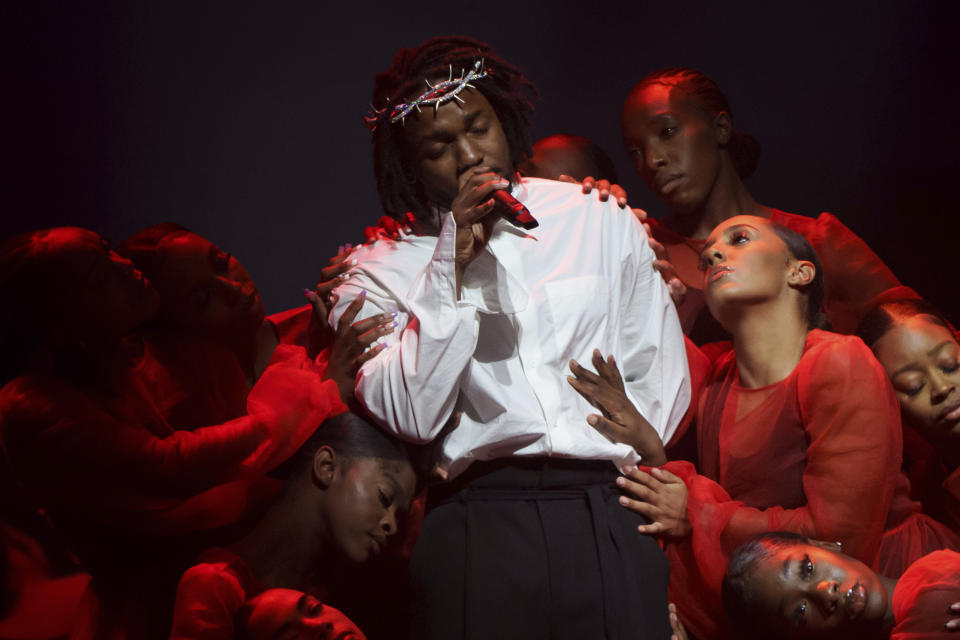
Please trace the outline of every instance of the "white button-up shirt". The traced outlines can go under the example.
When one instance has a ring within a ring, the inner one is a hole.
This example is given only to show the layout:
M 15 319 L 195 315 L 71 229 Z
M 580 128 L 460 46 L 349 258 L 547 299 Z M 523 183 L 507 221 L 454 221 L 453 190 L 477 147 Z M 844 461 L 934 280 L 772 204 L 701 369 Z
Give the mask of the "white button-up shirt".
M 348 280 L 335 291 L 339 297 L 330 317 L 336 324 L 349 302 L 366 289 L 366 301 L 357 319 L 384 312 L 398 311 L 398 328 L 386 339 L 387 349 L 363 365 L 357 376 L 356 395 L 376 420 L 406 440 L 423 443 L 442 436 L 440 462 L 452 479 L 473 461 L 507 457 L 542 456 L 610 460 L 619 466 L 640 462 L 638 454 L 628 445 L 611 442 L 586 422 L 586 415 L 597 412 L 567 382 L 570 358 L 589 368 L 594 347 L 615 357 L 633 403 L 666 442 L 673 433 L 690 401 L 690 382 L 681 328 L 666 286 L 652 266 L 653 256 L 643 228 L 631 212 L 581 193 L 580 186 L 539 179 L 524 179 L 514 192 L 541 225 L 527 232 L 498 220 L 486 247 L 466 268 L 458 301 L 455 271 L 455 223 L 451 212 L 445 212 L 439 237 L 406 235 L 398 241 L 384 240 L 360 248 L 350 257 L 358 261 Z M 463 412 L 456 429 L 440 434 L 454 410 Z

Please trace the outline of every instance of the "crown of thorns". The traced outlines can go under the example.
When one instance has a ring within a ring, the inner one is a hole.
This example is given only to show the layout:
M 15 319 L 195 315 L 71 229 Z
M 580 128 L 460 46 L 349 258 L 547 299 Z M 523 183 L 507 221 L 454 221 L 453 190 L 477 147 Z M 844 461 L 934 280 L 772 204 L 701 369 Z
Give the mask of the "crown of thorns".
M 485 77 L 490 74 L 490 70 L 485 68 L 484 58 L 475 61 L 473 67 L 468 71 L 462 68 L 459 79 L 453 77 L 452 63 L 449 67 L 448 80 L 432 85 L 428 78 L 424 80 L 429 89 L 411 102 L 398 104 L 392 107 L 387 115 L 390 123 L 400 122 L 405 125 L 405 118 L 415 109 L 420 113 L 422 105 L 433 105 L 436 113 L 440 105 L 450 100 L 455 100 L 464 103 L 458 94 L 466 87 L 475 88 L 471 82 Z M 377 109 L 371 105 L 371 111 L 364 119 L 365 124 L 373 131 L 387 113 L 388 107 Z

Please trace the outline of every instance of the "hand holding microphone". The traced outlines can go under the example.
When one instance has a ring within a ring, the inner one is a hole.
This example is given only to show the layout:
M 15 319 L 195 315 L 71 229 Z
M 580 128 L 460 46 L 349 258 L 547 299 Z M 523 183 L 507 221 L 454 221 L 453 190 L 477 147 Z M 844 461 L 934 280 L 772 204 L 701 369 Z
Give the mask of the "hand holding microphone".
M 497 215 L 517 226 L 527 230 L 539 225 L 526 208 L 509 193 L 510 181 L 486 166 L 478 166 L 465 171 L 459 178 L 459 187 L 457 195 L 453 198 L 451 209 L 457 225 L 455 259 L 459 275 L 480 252 L 489 240 Z

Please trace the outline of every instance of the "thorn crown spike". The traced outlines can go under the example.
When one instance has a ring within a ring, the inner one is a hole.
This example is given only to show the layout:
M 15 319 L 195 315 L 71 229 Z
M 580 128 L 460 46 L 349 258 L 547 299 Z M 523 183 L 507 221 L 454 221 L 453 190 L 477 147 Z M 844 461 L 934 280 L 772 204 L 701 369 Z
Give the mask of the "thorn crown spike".
M 440 105 L 451 100 L 463 103 L 459 95 L 465 88 L 476 88 L 472 82 L 489 76 L 490 72 L 485 66 L 485 59 L 474 60 L 471 68 L 461 68 L 460 77 L 455 80 L 451 62 L 448 66 L 448 80 L 440 82 L 433 86 L 427 78 L 423 79 L 429 89 L 409 103 L 401 103 L 388 110 L 389 106 L 376 110 L 371 103 L 371 110 L 368 115 L 364 117 L 364 123 L 374 131 L 385 115 L 392 124 L 399 122 L 405 125 L 405 118 L 414 109 L 421 113 L 421 105 L 433 105 L 436 113 Z

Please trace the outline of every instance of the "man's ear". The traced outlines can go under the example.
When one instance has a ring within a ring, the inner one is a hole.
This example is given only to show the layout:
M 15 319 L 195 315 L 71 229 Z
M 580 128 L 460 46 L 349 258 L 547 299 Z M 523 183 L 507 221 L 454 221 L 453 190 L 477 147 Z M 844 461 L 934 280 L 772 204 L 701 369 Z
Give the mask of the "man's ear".
M 312 473 L 314 483 L 322 489 L 326 489 L 330 487 L 335 477 L 339 463 L 335 452 L 331 447 L 324 445 L 319 448 L 314 455 Z
M 790 285 L 798 287 L 803 287 L 808 285 L 814 280 L 816 273 L 816 268 L 812 262 L 804 260 L 794 260 L 792 265 L 788 280 Z
M 732 137 L 733 130 L 731 117 L 726 111 L 720 111 L 714 116 L 713 123 L 714 132 L 719 145 L 723 146 L 729 143 Z

